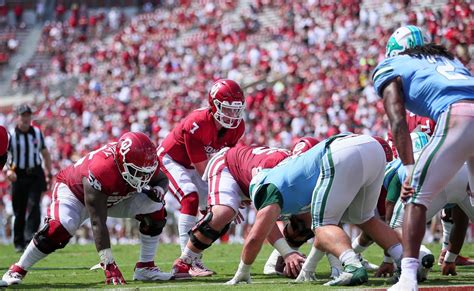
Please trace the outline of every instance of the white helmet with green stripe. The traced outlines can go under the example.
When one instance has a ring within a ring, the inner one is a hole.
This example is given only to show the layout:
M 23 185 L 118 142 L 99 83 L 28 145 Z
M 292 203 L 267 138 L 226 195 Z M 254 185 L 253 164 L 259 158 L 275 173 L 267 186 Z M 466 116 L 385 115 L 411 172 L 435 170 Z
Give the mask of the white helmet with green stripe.
M 418 26 L 409 25 L 398 28 L 390 37 L 386 47 L 386 57 L 392 57 L 396 56 L 400 53 L 409 48 L 412 48 L 418 46 L 422 46 L 429 42 L 428 38 Z

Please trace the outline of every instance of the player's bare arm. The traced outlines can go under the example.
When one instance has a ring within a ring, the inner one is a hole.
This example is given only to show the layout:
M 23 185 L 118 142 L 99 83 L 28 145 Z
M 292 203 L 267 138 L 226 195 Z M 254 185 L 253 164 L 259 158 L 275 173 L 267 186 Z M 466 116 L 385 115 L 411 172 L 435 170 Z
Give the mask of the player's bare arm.
M 199 162 L 194 164 L 194 166 L 199 175 L 202 177 L 204 173 L 209 160 L 204 160 L 206 161 Z
M 82 180 L 84 187 L 84 199 L 85 205 L 89 213 L 96 248 L 99 254 L 101 265 L 104 271 L 106 277 L 105 284 L 122 285 L 126 283 L 121 272 L 116 264 L 111 251 L 109 234 L 106 223 L 107 219 L 107 195 L 93 188 L 90 184 L 88 179 L 84 177 Z
M 85 205 L 89 213 L 95 243 L 97 251 L 99 251 L 110 248 L 110 241 L 109 234 L 106 223 L 107 219 L 107 195 L 93 188 L 86 177 L 83 178 L 84 192 L 84 197 Z
M 403 94 L 401 90 L 401 81 L 397 78 L 390 82 L 383 90 L 383 97 L 384 107 L 389 119 L 391 129 L 396 147 L 400 157 L 404 165 L 413 165 L 414 161 L 412 145 L 410 135 L 406 121 L 406 110 L 405 108 Z

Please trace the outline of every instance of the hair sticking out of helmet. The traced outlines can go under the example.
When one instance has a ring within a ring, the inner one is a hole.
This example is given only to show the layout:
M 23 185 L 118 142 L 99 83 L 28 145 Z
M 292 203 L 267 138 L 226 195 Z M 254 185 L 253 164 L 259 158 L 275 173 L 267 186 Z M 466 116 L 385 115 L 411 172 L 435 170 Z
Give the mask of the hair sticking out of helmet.
M 242 120 L 244 115 L 245 105 L 245 96 L 240 86 L 234 81 L 226 79 L 220 79 L 213 84 L 208 95 L 208 100 L 214 117 L 217 122 L 225 128 L 237 128 Z
M 293 146 L 291 150 L 293 156 L 294 155 L 299 155 L 307 151 L 320 142 L 320 140 L 316 138 L 310 137 L 301 137 Z
M 393 57 L 398 55 L 407 49 L 425 45 L 429 42 L 429 38 L 419 27 L 411 25 L 403 26 L 397 29 L 390 37 L 388 42 L 386 46 L 386 57 Z
M 373 136 L 373 138 L 379 142 L 383 149 L 385 153 L 386 157 L 386 161 L 389 162 L 393 160 L 393 153 L 391 148 L 387 141 L 381 137 L 377 136 Z
M 127 132 L 121 136 L 116 146 L 115 157 L 119 170 L 123 178 L 128 184 L 139 192 L 148 184 L 152 177 L 158 166 L 158 158 L 156 152 L 156 147 L 146 134 L 139 132 Z

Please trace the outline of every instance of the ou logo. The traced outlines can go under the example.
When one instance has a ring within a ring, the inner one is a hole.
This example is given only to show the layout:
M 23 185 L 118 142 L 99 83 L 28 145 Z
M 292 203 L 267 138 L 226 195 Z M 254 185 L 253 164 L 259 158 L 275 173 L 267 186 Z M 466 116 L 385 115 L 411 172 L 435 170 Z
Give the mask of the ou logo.
M 212 98 L 215 98 L 216 95 L 221 86 L 221 84 L 219 83 L 215 83 L 211 89 L 210 94 Z
M 132 144 L 132 140 L 130 138 L 126 138 L 121 144 L 120 151 L 120 153 L 124 156 L 129 152 Z

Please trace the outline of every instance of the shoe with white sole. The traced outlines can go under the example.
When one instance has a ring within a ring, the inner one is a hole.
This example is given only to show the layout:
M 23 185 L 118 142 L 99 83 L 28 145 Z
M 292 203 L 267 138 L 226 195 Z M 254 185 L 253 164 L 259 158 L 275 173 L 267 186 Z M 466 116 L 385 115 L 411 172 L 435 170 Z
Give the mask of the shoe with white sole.
M 27 273 L 27 271 L 15 264 L 14 263 L 4 275 L 3 274 L 2 280 L 8 284 L 9 285 L 11 285 L 20 284 Z
M 146 281 L 166 281 L 171 280 L 173 276 L 172 273 L 162 272 L 159 267 L 156 266 L 153 261 L 149 262 L 137 262 L 136 266 L 134 271 L 133 280 Z

